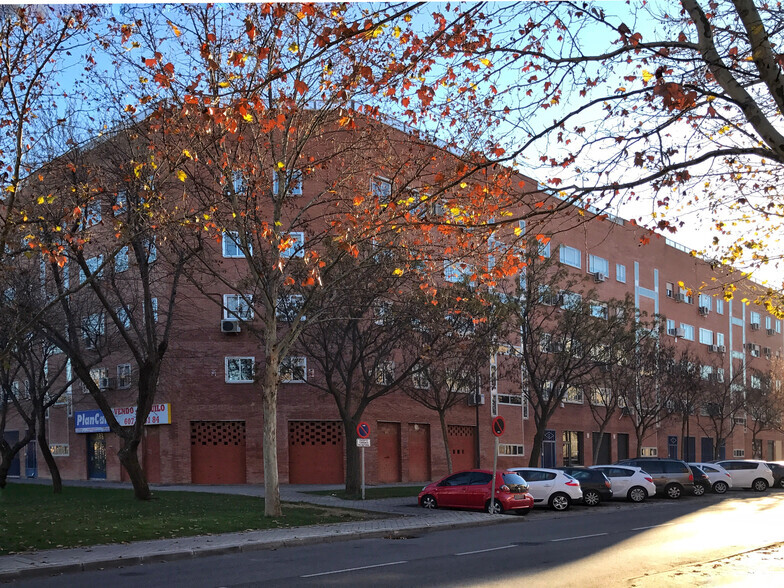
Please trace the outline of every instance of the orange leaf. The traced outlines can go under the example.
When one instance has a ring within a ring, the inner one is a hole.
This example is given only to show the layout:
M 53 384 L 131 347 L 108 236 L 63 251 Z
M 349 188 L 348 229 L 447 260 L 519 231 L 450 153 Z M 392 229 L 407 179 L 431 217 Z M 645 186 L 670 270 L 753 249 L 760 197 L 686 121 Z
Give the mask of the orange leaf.
M 308 86 L 303 82 L 300 80 L 296 80 L 294 83 L 294 87 L 296 91 L 302 95 L 304 95 L 307 90 L 308 90 Z

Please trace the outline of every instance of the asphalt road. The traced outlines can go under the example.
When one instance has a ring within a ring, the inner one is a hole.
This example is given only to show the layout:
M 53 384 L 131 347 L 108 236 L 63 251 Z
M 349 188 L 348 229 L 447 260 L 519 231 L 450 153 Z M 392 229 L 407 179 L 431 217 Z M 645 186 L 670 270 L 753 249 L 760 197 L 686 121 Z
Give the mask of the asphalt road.
M 510 524 L 425 533 L 417 536 L 350 541 L 210 557 L 37 579 L 13 585 L 44 587 L 109 586 L 113 588 L 156 586 L 302 586 L 447 586 L 492 585 L 537 587 L 631 586 L 682 565 L 710 561 L 784 540 L 784 492 L 772 491 L 762 494 L 739 491 L 722 496 L 689 497 L 676 501 L 654 499 L 639 505 L 615 502 L 594 508 L 578 507 L 563 514 L 540 509 L 526 517 L 518 517 Z

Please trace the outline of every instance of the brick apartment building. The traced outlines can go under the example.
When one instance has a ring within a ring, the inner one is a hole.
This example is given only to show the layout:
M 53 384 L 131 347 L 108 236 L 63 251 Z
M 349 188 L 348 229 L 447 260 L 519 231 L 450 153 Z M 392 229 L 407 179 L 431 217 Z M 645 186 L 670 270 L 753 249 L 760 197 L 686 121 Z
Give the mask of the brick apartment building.
M 244 360 L 260 361 L 259 343 L 244 331 L 234 332 L 226 310 L 189 289 L 160 381 L 156 402 L 139 452 L 150 483 L 262 483 L 262 411 L 258 387 L 243 373 Z M 739 289 L 732 300 L 724 300 L 723 289 L 712 285 L 724 275 L 712 265 L 665 238 L 653 238 L 642 246 L 644 230 L 613 216 L 603 221 L 580 223 L 553 236 L 546 253 L 574 271 L 587 277 L 603 298 L 621 298 L 630 293 L 637 308 L 649 314 L 667 317 L 665 337 L 677 337 L 677 344 L 690 347 L 701 356 L 721 361 L 728 377 L 739 369 L 750 379 L 754 370 L 765 371 L 771 358 L 780 356 L 784 343 L 781 321 L 760 307 L 742 302 L 742 293 L 753 285 L 735 282 Z M 279 392 L 277 434 L 280 477 L 282 483 L 343 483 L 345 472 L 345 434 L 333 399 L 315 392 L 304 380 L 313 376 L 304 357 L 297 381 L 282 381 Z M 421 482 L 442 476 L 447 470 L 438 415 L 398 392 L 371 402 L 362 419 L 370 425 L 370 447 L 365 451 L 368 483 Z M 499 467 L 527 465 L 535 427 L 520 383 L 502 378 L 491 386 L 490 369 L 499 357 L 488 358 L 481 395 L 467 394 L 465 402 L 449 410 L 446 420 L 455 470 L 492 464 L 493 441 L 490 424 L 495 415 L 503 416 L 507 425 L 499 450 Z M 49 441 L 64 479 L 127 480 L 116 456 L 119 441 L 109 432 L 89 395 L 77 384 L 50 410 L 46 423 Z M 679 420 L 663 422 L 637 448 L 629 415 L 621 412 L 607 430 L 600 461 L 610 462 L 637 454 L 681 456 L 684 442 L 695 459 L 710 459 L 713 453 L 712 440 L 701 432 L 695 421 L 689 437 L 682 439 Z M 583 394 L 567 398 L 548 425 L 541 463 L 546 466 L 562 465 L 565 460 L 591 465 L 597 428 Z M 117 416 L 133 414 L 133 377 L 131 365 L 114 360 L 92 371 L 111 393 Z M 724 450 L 727 456 L 783 459 L 782 434 L 763 430 L 760 446 L 753 449 L 750 430 L 739 423 Z M 33 441 L 11 469 L 11 476 L 47 476 Z M 230 269 L 239 256 L 230 238 L 210 249 L 217 262 Z M 386 180 L 368 172 L 364 177 L 369 193 Z M 98 202 L 92 214 L 112 216 L 111 202 Z M 555 232 L 574 209 L 548 221 Z M 13 421 L 5 432 L 11 438 L 20 433 Z M 301 190 L 308 194 L 307 177 Z

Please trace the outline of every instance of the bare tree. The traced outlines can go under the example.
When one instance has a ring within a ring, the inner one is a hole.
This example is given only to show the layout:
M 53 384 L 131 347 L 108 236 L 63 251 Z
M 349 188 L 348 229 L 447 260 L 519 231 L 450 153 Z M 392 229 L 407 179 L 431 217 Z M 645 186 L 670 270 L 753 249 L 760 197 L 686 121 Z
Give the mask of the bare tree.
M 745 397 L 748 389 L 745 383 L 745 369 L 735 369 L 731 376 L 715 374 L 705 383 L 704 394 L 700 408 L 697 414 L 698 425 L 703 432 L 711 437 L 713 441 L 713 459 L 720 459 L 720 452 L 726 441 L 733 433 L 738 423 L 746 421 L 745 407 L 746 403 Z
M 757 379 L 756 386 L 752 386 L 746 389 L 745 408 L 747 420 L 747 427 L 751 430 L 752 438 L 753 458 L 762 459 L 762 445 L 758 438 L 761 432 L 767 430 L 782 430 L 782 415 L 784 415 L 784 394 L 781 387 L 782 360 L 777 358 L 771 361 L 771 370 L 765 374 L 754 374 Z

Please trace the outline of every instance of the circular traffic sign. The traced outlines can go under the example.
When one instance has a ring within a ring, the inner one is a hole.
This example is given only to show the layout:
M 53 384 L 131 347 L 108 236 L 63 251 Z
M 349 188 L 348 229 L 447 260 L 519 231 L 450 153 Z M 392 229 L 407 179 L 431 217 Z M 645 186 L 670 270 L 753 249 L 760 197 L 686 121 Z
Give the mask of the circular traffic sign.
M 370 428 L 368 422 L 360 422 L 357 427 L 357 434 L 359 438 L 363 439 L 367 439 L 370 434 Z
M 492 424 L 492 432 L 496 437 L 500 437 L 503 433 L 505 428 L 505 422 L 502 416 L 498 416 L 493 419 Z

